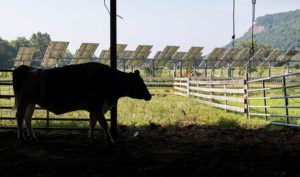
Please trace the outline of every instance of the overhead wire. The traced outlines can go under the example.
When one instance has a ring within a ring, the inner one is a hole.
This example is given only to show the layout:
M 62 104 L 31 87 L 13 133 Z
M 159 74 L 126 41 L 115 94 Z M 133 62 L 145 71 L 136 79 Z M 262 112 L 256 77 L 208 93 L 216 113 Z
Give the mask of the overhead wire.
M 107 5 L 106 4 L 106 0 L 104 0 L 104 5 L 110 16 L 110 14 L 111 14 L 109 9 Z M 116 16 L 118 17 L 123 20 L 125 19 L 121 16 L 119 15 L 118 15 Z

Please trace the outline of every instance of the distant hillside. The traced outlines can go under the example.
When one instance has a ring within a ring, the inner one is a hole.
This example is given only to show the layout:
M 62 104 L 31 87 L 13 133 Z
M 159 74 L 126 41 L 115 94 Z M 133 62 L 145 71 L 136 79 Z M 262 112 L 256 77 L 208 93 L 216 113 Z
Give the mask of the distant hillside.
M 256 24 L 254 29 L 255 33 L 255 38 L 258 44 L 271 44 L 273 48 L 280 48 L 285 49 L 296 48 L 300 49 L 300 10 L 293 11 L 287 12 L 265 15 L 256 19 Z M 242 37 L 237 39 L 236 43 L 238 44 L 240 40 L 241 41 L 247 40 L 251 38 L 251 27 Z M 229 43 L 226 47 L 232 47 Z

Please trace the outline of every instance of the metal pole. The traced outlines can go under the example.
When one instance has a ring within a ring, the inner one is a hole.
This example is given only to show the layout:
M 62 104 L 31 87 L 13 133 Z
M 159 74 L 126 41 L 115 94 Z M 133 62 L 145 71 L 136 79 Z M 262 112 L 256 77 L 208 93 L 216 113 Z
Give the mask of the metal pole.
M 155 60 L 152 60 L 152 76 L 154 79 L 155 75 Z
M 110 0 L 110 41 L 111 52 L 110 59 L 110 65 L 113 69 L 117 69 L 117 28 L 117 0 Z M 111 133 L 113 137 L 117 136 L 117 102 L 114 107 L 111 110 Z

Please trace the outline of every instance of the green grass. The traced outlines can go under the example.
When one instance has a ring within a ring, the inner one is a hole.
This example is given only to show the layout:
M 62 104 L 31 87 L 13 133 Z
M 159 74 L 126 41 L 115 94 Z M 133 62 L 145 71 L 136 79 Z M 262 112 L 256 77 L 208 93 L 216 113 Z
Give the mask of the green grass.
M 265 127 L 265 123 L 257 119 L 246 119 L 243 114 L 233 113 L 229 112 L 225 113 L 225 111 L 220 109 L 201 104 L 196 100 L 184 97 L 177 96 L 173 95 L 169 95 L 165 96 L 161 95 L 162 96 L 156 96 L 149 102 L 124 98 L 120 100 L 118 109 L 119 123 L 127 125 L 135 125 L 140 126 L 152 124 L 166 125 L 173 124 L 188 124 L 211 125 L 218 125 L 228 127 L 257 128 Z

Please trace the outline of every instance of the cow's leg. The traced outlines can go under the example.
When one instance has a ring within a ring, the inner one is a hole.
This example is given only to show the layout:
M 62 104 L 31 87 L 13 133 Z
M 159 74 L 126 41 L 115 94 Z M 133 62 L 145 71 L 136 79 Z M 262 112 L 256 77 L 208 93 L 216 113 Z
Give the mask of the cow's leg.
M 95 114 L 96 113 L 90 112 L 90 120 L 89 118 L 90 125 L 89 138 L 89 142 L 92 143 L 95 141 L 94 130 L 95 126 L 97 122 L 97 120 Z
M 28 135 L 31 140 L 35 140 L 36 138 L 33 131 L 31 122 L 32 120 L 32 116 L 34 112 L 35 104 L 31 104 L 27 106 L 24 118 L 25 120 L 26 125 L 28 133 Z
M 98 113 L 97 112 L 96 117 L 99 123 L 104 130 L 107 143 L 109 146 L 113 146 L 114 142 L 112 137 L 108 129 L 108 125 L 104 115 L 103 113 Z
M 23 130 L 24 118 L 26 110 L 26 104 L 18 104 L 17 108 L 16 117 L 17 121 L 18 133 L 18 142 L 21 143 L 25 141 L 24 131 Z

